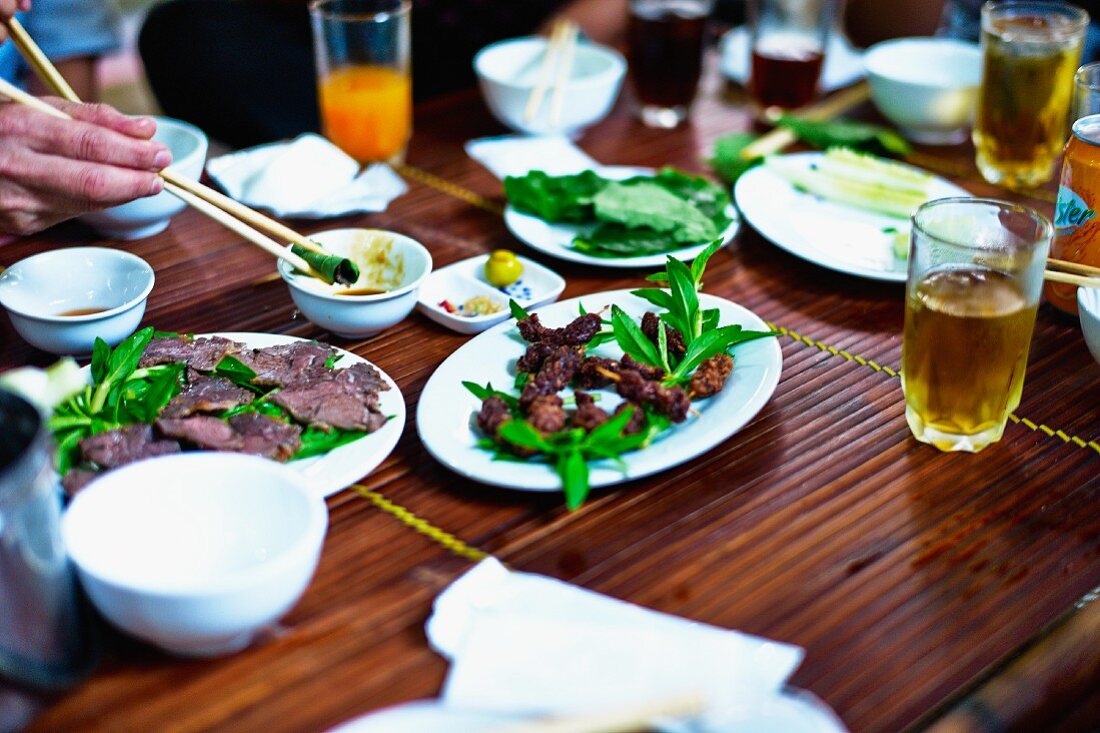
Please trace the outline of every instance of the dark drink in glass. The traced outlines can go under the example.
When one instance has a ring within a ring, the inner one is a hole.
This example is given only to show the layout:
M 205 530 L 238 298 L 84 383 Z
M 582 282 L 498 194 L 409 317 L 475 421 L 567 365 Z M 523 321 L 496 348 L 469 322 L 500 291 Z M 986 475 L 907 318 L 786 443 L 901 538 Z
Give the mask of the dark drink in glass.
M 628 33 L 628 55 L 636 92 L 642 105 L 641 114 L 644 124 L 656 127 L 674 127 L 685 119 L 697 89 L 701 73 L 703 40 L 706 21 L 714 0 L 631 0 Z
M 793 46 L 787 47 L 761 44 L 752 50 L 750 92 L 757 103 L 764 108 L 798 109 L 810 103 L 815 98 L 824 57 L 819 49 Z
M 773 117 L 779 112 L 801 108 L 810 103 L 817 95 L 826 44 L 835 14 L 835 0 L 749 0 L 748 7 L 751 32 L 751 72 L 748 88 L 755 104 L 765 117 Z

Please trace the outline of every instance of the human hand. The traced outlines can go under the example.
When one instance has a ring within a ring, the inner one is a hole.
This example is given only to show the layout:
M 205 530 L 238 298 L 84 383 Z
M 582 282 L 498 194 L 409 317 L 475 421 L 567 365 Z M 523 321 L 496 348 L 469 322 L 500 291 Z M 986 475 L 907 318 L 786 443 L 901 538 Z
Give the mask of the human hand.
M 0 0 L 0 20 L 6 20 L 11 18 L 16 12 L 29 11 L 31 4 L 31 0 Z M 5 27 L 0 27 L 0 44 L 7 40 L 7 35 Z
M 72 116 L 73 120 L 60 119 L 16 103 L 0 103 L 0 231 L 18 234 L 30 234 L 77 215 L 160 193 L 164 185 L 156 173 L 171 163 L 171 154 L 164 145 L 150 139 L 156 128 L 155 121 L 146 117 L 129 117 L 106 105 L 77 104 L 54 98 L 42 98 L 48 103 Z

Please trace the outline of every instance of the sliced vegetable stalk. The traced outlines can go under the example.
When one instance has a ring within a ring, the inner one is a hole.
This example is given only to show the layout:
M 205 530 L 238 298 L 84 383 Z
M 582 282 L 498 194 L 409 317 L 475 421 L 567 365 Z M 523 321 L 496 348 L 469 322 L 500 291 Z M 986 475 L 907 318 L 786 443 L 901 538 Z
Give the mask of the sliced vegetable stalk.
M 307 249 L 297 244 L 291 245 L 291 251 L 303 259 L 329 282 L 335 282 L 340 284 L 349 285 L 358 280 L 360 273 L 359 268 L 350 259 L 327 253 L 319 252 Z

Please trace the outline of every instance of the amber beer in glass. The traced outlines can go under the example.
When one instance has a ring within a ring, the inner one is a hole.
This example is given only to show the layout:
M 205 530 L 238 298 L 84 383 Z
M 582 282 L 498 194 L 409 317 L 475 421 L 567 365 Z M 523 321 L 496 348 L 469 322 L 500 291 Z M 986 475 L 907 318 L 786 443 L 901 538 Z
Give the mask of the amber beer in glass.
M 1097 219 L 1097 210 L 1100 206 L 1100 114 L 1080 118 L 1072 125 L 1072 133 L 1065 149 L 1054 217 L 1055 234 L 1051 249 L 1051 257 L 1093 266 L 1100 267 L 1100 223 Z M 1057 308 L 1072 314 L 1077 314 L 1077 285 L 1050 282 L 1045 285 L 1046 298 Z
M 906 418 L 915 437 L 944 451 L 978 451 L 1001 438 L 1009 414 L 1019 405 L 1052 227 L 1044 217 L 1020 205 L 972 197 L 935 200 L 921 207 L 913 216 L 902 353 L 902 382 L 906 405 Z
M 973 137 L 977 167 L 987 181 L 1013 188 L 1034 187 L 1051 180 L 1055 160 L 1065 141 L 1075 74 L 1089 17 L 1084 10 L 1065 3 L 1010 0 L 1006 2 L 987 2 L 982 8 L 982 26 L 983 72 Z
M 360 163 L 403 160 L 412 125 L 411 46 L 409 16 L 411 7 L 410 0 L 314 0 L 310 5 L 315 51 L 322 130 L 327 138 Z

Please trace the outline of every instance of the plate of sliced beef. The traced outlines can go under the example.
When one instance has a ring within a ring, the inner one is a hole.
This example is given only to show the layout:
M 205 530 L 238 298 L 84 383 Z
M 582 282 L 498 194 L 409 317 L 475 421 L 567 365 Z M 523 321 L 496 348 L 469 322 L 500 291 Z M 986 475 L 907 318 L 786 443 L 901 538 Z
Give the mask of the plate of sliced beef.
M 150 423 L 135 423 L 87 437 L 78 443 L 79 459 L 62 479 L 67 491 L 76 491 L 105 471 L 143 459 L 183 451 L 228 451 L 258 455 L 282 462 L 302 472 L 317 491 L 327 496 L 342 490 L 370 473 L 392 452 L 404 427 L 406 409 L 401 391 L 390 377 L 362 357 L 326 344 L 288 336 L 256 333 L 224 333 L 192 336 L 163 336 L 151 340 L 142 355 L 139 368 L 182 363 L 181 387 Z
M 588 469 L 591 487 L 610 486 L 659 472 L 697 457 L 739 432 L 765 405 L 778 384 L 782 363 L 781 349 L 772 337 L 738 344 L 732 359 L 727 355 L 696 371 L 688 389 L 664 389 L 646 366 L 633 361 L 612 341 L 590 349 L 583 345 L 593 338 L 612 304 L 640 322 L 643 331 L 660 327 L 652 305 L 626 289 L 592 294 L 541 307 L 523 321 L 509 320 L 482 333 L 451 354 L 434 372 L 421 393 L 417 410 L 417 429 L 428 451 L 449 469 L 482 483 L 523 490 L 549 492 L 561 490 L 561 478 L 550 463 L 523 459 L 522 453 L 501 461 L 484 443 L 509 417 L 508 405 L 497 396 L 482 400 L 462 386 L 465 381 L 515 395 L 530 427 L 545 436 L 570 428 L 591 432 L 630 405 L 644 404 L 667 416 L 675 425 L 646 446 L 621 455 L 621 460 L 594 460 Z M 728 300 L 700 292 L 699 308 L 718 310 L 719 323 L 756 331 L 770 331 L 766 323 L 750 310 Z M 538 373 L 517 389 L 517 372 Z M 641 410 L 635 409 L 631 415 L 641 419 Z M 632 421 L 623 430 L 631 432 Z

